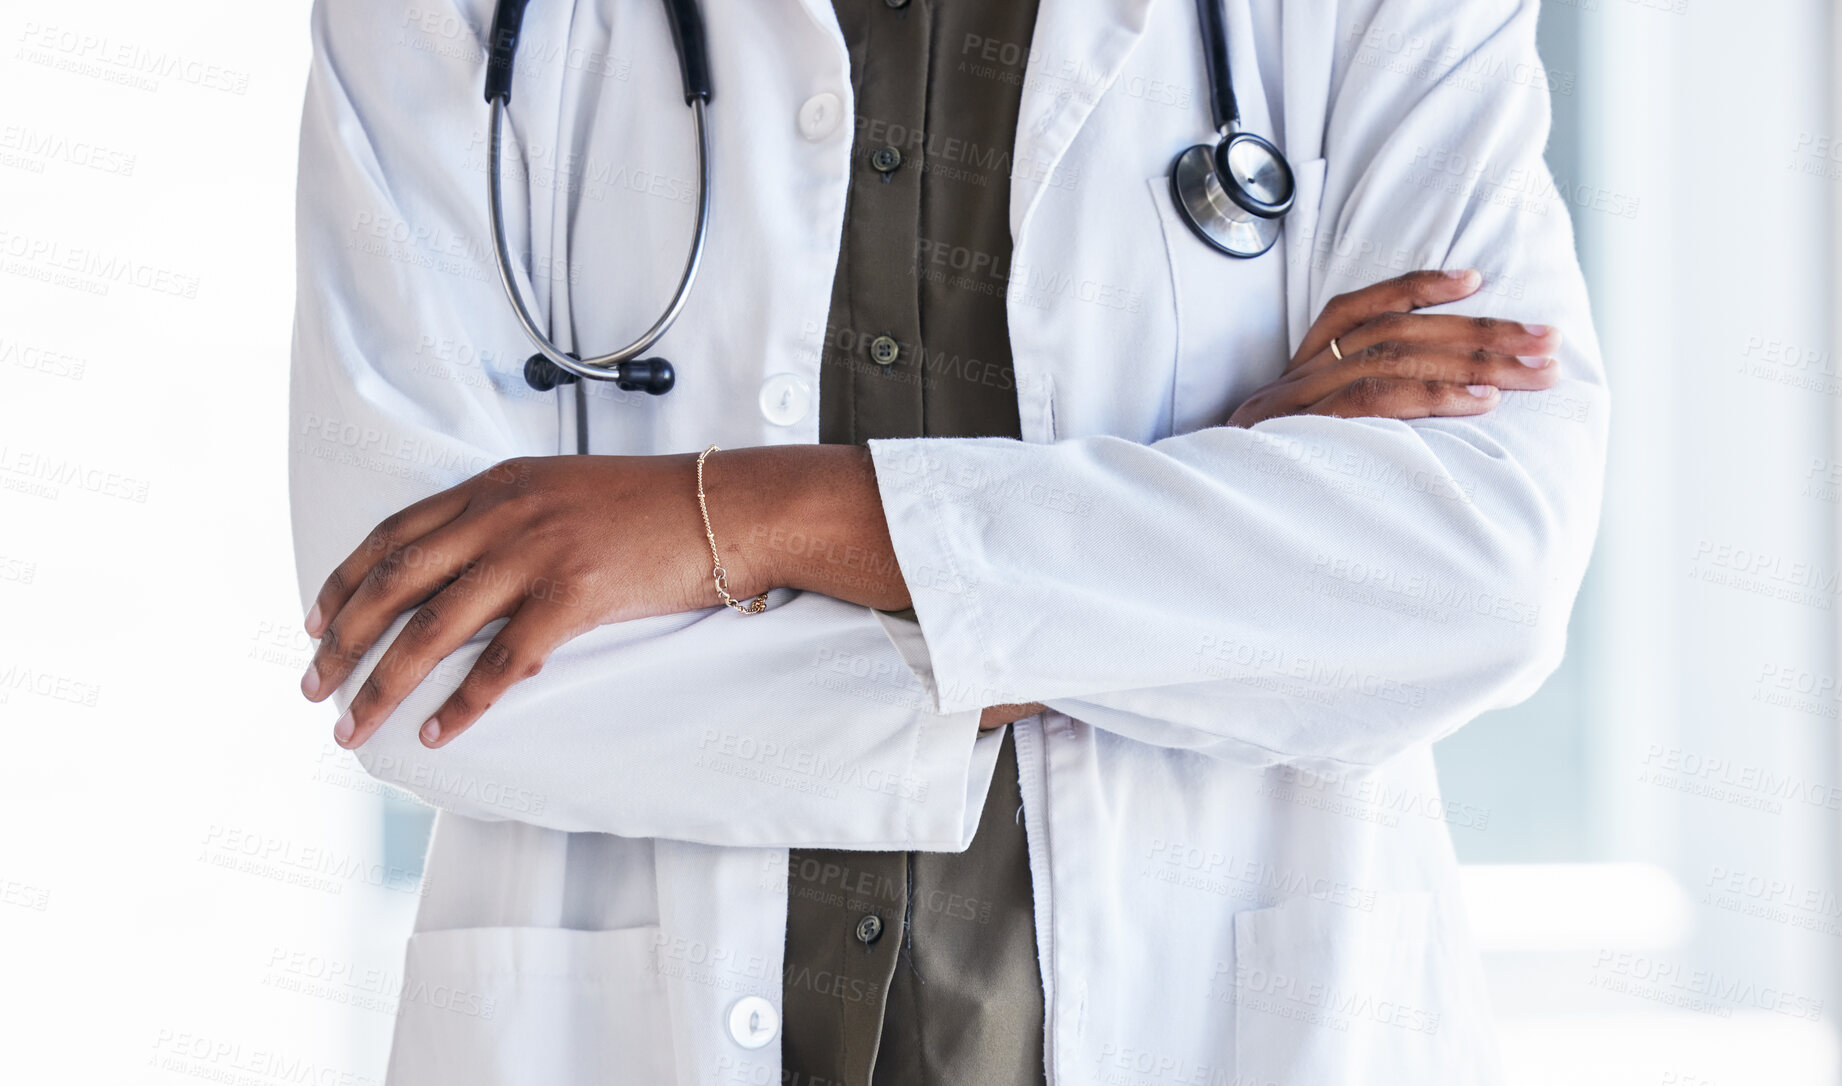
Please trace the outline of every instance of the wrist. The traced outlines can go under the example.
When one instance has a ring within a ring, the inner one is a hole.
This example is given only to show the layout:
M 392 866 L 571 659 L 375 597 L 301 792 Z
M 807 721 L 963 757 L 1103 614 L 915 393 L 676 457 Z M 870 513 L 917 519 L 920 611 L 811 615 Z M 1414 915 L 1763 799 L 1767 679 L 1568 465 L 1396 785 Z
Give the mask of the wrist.
M 763 528 L 772 506 L 775 479 L 768 462 L 772 447 L 721 449 L 705 458 L 703 480 L 704 506 L 730 594 L 743 602 L 784 583 L 770 551 L 763 545 L 768 534 Z M 707 540 L 701 540 L 700 564 L 707 597 L 719 603 L 713 582 L 711 555 Z
M 869 450 L 857 445 L 786 445 L 719 451 L 706 462 L 706 489 L 712 523 L 734 596 L 752 595 L 778 586 L 814 591 L 879 609 L 899 609 L 910 605 L 907 589 L 895 562 Z

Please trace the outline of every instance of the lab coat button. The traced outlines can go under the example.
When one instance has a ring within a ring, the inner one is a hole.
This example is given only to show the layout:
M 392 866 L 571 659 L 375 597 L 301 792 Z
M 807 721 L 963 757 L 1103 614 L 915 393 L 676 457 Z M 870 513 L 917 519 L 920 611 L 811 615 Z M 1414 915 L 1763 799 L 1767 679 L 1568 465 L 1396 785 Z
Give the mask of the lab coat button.
M 899 344 L 891 337 L 887 335 L 878 335 L 869 346 L 870 355 L 873 361 L 882 366 L 890 366 L 898 359 L 900 351 Z
M 856 936 L 859 941 L 867 946 L 875 943 L 881 935 L 883 928 L 882 920 L 876 914 L 867 914 L 859 920 L 856 929 Z
M 733 1040 L 743 1048 L 754 1049 L 763 1047 L 776 1038 L 780 1022 L 780 1014 L 770 1001 L 760 996 L 747 996 L 738 1000 L 732 1005 L 729 1016 L 729 1027 Z
M 810 410 L 812 395 L 810 384 L 790 372 L 771 375 L 762 385 L 758 404 L 763 415 L 770 423 L 780 426 L 790 426 L 803 420 Z
M 823 92 L 806 100 L 799 110 L 798 126 L 803 136 L 810 141 L 822 140 L 837 129 L 842 110 L 842 103 L 838 96 L 829 92 Z

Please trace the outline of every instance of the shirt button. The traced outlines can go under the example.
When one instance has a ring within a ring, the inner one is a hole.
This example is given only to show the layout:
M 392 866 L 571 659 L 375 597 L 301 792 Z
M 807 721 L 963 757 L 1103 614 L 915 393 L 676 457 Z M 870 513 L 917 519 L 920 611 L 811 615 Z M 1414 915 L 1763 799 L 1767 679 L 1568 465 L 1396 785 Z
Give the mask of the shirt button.
M 909 0 L 885 0 L 887 6 L 893 9 L 898 9 L 906 6 Z
M 867 914 L 861 918 L 856 927 L 856 936 L 859 941 L 867 946 L 875 943 L 881 935 L 883 928 L 882 922 L 876 914 Z
M 898 359 L 900 351 L 899 344 L 891 337 L 887 335 L 879 335 L 871 343 L 869 347 L 870 358 L 880 366 L 890 366 Z
M 759 398 L 760 411 L 766 420 L 777 426 L 790 426 L 804 419 L 809 412 L 812 398 L 810 384 L 790 372 L 771 375 L 762 385 Z
M 729 1016 L 729 1027 L 732 1037 L 738 1045 L 750 1049 L 762 1048 L 774 1039 L 778 1032 L 780 1021 L 780 1015 L 771 1002 L 761 996 L 747 996 L 738 1000 L 732 1005 Z
M 870 165 L 879 172 L 887 175 L 895 171 L 901 165 L 902 156 L 899 150 L 893 146 L 885 146 L 875 150 L 870 157 Z
M 823 92 L 806 100 L 800 108 L 798 116 L 798 127 L 805 138 L 812 141 L 822 140 L 837 128 L 842 110 L 842 103 L 838 96 L 829 92 Z

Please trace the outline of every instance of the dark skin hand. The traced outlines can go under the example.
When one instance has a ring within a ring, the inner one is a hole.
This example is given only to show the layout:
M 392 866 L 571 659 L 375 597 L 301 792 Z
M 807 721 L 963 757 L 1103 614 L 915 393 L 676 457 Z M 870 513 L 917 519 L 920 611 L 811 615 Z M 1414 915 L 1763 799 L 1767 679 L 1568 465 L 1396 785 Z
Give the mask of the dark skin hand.
M 1230 425 L 1247 427 L 1271 418 L 1300 414 L 1404 419 L 1484 414 L 1498 405 L 1500 389 L 1537 390 L 1551 388 L 1559 378 L 1554 358 L 1561 336 L 1552 328 L 1484 317 L 1419 314 L 1413 310 L 1469 298 L 1482 284 L 1477 272 L 1416 272 L 1334 298 L 1326 306 L 1281 376 L 1249 397 L 1230 417 Z M 1339 361 L 1330 346 L 1334 336 L 1343 357 Z
M 468 675 L 420 731 L 425 746 L 441 747 L 472 725 L 513 684 L 537 674 L 556 647 L 602 624 L 704 609 L 718 603 L 696 495 L 695 454 L 632 457 L 581 456 L 516 458 L 410 506 L 382 522 L 328 577 L 306 619 L 307 632 L 321 642 L 301 684 L 304 695 L 315 702 L 328 698 L 401 614 L 414 613 L 335 727 L 335 740 L 349 749 L 362 745 L 437 665 L 488 624 L 506 619 Z M 1290 414 L 1401 418 L 1479 414 L 1498 405 L 1497 388 L 1540 389 L 1555 383 L 1556 332 L 1512 322 L 1411 312 L 1471 295 L 1480 285 L 1475 276 L 1424 271 L 1333 299 L 1281 376 L 1249 398 L 1229 421 L 1239 427 Z M 789 445 L 718 451 L 704 465 L 708 506 L 732 595 L 743 602 L 774 586 L 810 591 L 886 611 L 910 607 L 910 594 L 896 562 L 868 449 L 852 445 Z M 988 706 L 981 714 L 980 729 L 995 728 L 1043 711 L 1042 704 Z M 774 543 L 790 534 L 824 544 L 795 552 Z M 1328 348 L 1333 335 L 1345 357 L 1339 362 Z
M 695 454 L 634 457 L 583 456 L 516 458 L 413 505 L 382 522 L 324 583 L 307 618 L 307 633 L 322 640 L 301 686 L 310 701 L 327 698 L 400 614 L 413 611 L 411 621 L 365 681 L 334 733 L 341 746 L 360 746 L 439 662 L 496 619 L 510 619 L 422 733 L 425 744 L 439 747 L 467 728 L 515 682 L 534 676 L 557 646 L 601 624 L 706 608 L 717 603 L 697 499 Z M 705 461 L 705 490 L 731 593 L 743 601 L 775 585 L 821 592 L 888 611 L 909 607 L 910 597 L 894 560 L 867 448 L 842 444 L 721 450 Z M 850 567 L 769 547 L 775 529 L 789 526 L 812 538 L 886 559 Z M 639 546 L 615 545 L 621 539 L 645 541 Z

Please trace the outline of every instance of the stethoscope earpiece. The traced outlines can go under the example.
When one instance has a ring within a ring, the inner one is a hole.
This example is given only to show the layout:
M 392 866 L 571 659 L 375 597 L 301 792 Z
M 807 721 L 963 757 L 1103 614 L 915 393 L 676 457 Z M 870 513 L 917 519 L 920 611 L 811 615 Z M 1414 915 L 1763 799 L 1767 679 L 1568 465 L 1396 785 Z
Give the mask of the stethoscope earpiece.
M 576 375 L 564 370 L 541 353 L 530 356 L 525 363 L 523 374 L 528 386 L 537 392 L 548 392 L 562 385 L 575 383 L 578 379 Z
M 622 365 L 620 374 L 615 380 L 616 386 L 624 391 L 642 391 L 652 395 L 663 395 L 671 390 L 675 383 L 675 372 L 670 362 L 663 358 L 649 358 L 630 361 Z
M 675 383 L 675 370 L 667 359 L 654 357 L 617 363 L 613 368 L 613 375 L 605 379 L 611 380 L 623 391 L 642 391 L 652 395 L 663 395 L 671 390 Z M 542 353 L 531 355 L 526 361 L 523 374 L 527 384 L 536 391 L 548 392 L 562 385 L 577 383 L 578 375 L 563 369 Z
M 505 225 L 502 188 L 503 135 L 511 96 L 518 41 L 528 0 L 497 0 L 491 31 L 484 97 L 489 104 L 487 167 L 488 215 L 496 267 L 505 293 L 517 319 L 540 352 L 526 360 L 523 377 L 531 388 L 543 393 L 585 379 L 612 381 L 622 390 L 661 395 L 673 389 L 676 371 L 665 358 L 636 358 L 663 337 L 684 308 L 701 263 L 708 236 L 711 185 L 710 138 L 705 112 L 712 95 L 704 27 L 696 0 L 664 0 L 692 120 L 697 156 L 697 183 L 693 232 L 681 277 L 665 309 L 647 330 L 621 349 L 586 359 L 555 344 L 539 325 L 518 284 Z M 579 410 L 578 451 L 587 451 L 586 416 Z

